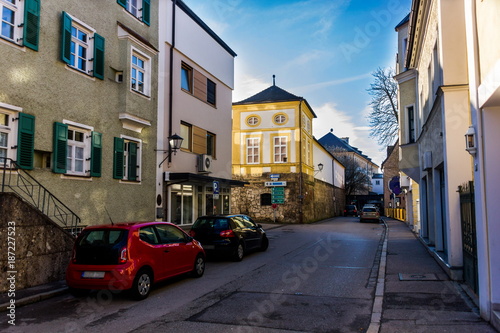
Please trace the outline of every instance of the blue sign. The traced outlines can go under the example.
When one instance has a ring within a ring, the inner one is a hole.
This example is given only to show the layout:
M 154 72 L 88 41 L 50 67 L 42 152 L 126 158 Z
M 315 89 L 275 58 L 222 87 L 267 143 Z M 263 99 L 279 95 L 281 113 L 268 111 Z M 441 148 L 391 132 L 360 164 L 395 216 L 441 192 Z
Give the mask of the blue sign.
M 219 182 L 217 181 L 213 181 L 213 194 L 219 194 Z

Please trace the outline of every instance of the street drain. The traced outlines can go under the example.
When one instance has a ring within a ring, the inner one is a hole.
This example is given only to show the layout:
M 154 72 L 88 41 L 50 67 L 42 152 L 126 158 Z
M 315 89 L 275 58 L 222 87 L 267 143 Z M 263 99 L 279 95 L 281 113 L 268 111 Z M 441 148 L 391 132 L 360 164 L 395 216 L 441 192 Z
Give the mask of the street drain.
M 399 280 L 402 281 L 437 281 L 441 280 L 437 277 L 437 275 L 433 273 L 425 274 L 407 274 L 399 273 Z

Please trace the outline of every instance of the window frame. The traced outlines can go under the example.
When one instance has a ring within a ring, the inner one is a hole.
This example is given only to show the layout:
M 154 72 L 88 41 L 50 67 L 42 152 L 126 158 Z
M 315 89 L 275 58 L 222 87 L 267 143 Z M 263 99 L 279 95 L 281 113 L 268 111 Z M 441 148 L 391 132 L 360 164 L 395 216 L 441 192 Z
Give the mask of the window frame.
M 181 89 L 191 94 L 193 93 L 193 68 L 185 63 L 183 61 L 181 64 Z M 186 90 L 185 84 L 187 84 L 187 88 Z
M 139 94 L 144 95 L 149 97 L 151 93 L 151 58 L 138 50 L 132 46 L 131 50 L 130 63 L 130 89 L 131 91 Z M 139 72 L 143 74 L 143 92 L 139 89 L 134 88 L 134 80 L 137 80 L 137 76 L 133 75 L 134 71 Z M 134 58 L 138 59 L 142 61 L 145 66 L 141 67 L 134 63 Z
M 284 113 L 278 113 L 274 115 L 273 116 L 273 123 L 276 125 L 280 126 L 285 125 L 288 121 L 288 116 Z M 277 121 L 277 119 L 275 119 L 279 117 L 281 117 L 282 121 Z
M 150 24 L 150 0 L 137 0 L 137 6 L 135 12 L 131 9 L 133 8 L 130 0 L 117 0 L 117 3 L 125 9 L 129 14 L 133 16 L 137 19 L 149 26 Z
M 250 137 L 246 138 L 246 164 L 260 164 L 260 138 L 258 137 Z M 252 157 L 252 162 L 250 162 L 250 157 Z M 252 150 L 252 155 L 251 153 Z
M 12 148 L 17 141 L 17 132 L 18 127 L 16 122 L 12 120 L 17 117 L 18 113 L 0 108 L 0 114 L 4 115 L 8 118 L 6 124 L 0 124 L 0 133 L 6 134 L 6 145 L 2 148 L 5 152 L 5 156 L 3 157 L 0 156 L 0 166 L 3 165 L 3 158 L 15 160 L 15 152 Z
M 216 105 L 217 97 L 216 99 L 217 91 L 217 86 L 215 82 L 207 78 L 207 93 L 206 102 L 211 105 L 215 107 Z
M 207 131 L 207 143 L 206 145 L 207 149 L 206 154 L 212 156 L 213 159 L 217 158 L 216 157 L 216 134 L 215 134 L 211 132 Z M 211 151 L 209 151 L 209 147 L 213 147 L 211 149 Z
M 188 151 L 192 151 L 192 138 L 193 132 L 192 125 L 188 123 L 181 121 L 180 128 L 180 135 L 183 139 L 181 146 L 181 150 Z M 187 129 L 188 134 L 186 135 L 183 130 L 183 127 Z
M 245 120 L 245 124 L 250 127 L 255 127 L 260 125 L 261 121 L 261 120 L 260 116 L 252 114 L 253 115 L 248 116 Z M 255 119 L 255 123 L 252 124 L 251 121 L 251 119 Z
M 286 136 L 279 136 L 279 135 L 273 137 L 273 162 L 276 163 L 286 163 L 286 160 L 288 156 L 288 137 Z M 276 148 L 281 148 L 279 153 L 278 156 L 280 157 L 278 161 L 276 157 L 277 157 Z M 277 146 L 276 141 L 277 139 L 281 140 Z M 284 139 L 285 140 L 285 144 L 284 145 L 280 142 Z M 284 146 L 284 155 L 282 151 Z
M 416 141 L 416 136 L 415 109 L 413 105 L 411 105 L 406 107 L 407 123 L 407 131 L 408 131 L 407 135 L 408 141 L 407 143 L 415 143 Z

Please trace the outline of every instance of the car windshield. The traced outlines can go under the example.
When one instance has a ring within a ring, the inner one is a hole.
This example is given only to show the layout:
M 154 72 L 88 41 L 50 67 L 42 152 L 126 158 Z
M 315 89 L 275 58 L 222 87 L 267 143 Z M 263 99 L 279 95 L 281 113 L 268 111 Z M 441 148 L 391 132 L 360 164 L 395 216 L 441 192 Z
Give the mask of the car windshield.
M 197 220 L 193 226 L 193 229 L 204 229 L 211 230 L 211 229 L 217 232 L 230 229 L 229 226 L 229 222 L 227 218 L 217 218 L 209 217 L 207 218 L 201 218 L 197 219 Z

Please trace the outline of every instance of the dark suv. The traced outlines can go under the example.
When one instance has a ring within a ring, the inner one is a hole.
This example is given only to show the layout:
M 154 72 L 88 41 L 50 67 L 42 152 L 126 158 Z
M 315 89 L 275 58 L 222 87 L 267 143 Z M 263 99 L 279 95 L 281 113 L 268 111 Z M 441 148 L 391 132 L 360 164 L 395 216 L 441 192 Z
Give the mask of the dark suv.
M 358 216 L 358 214 L 357 209 L 355 205 L 346 205 L 344 211 L 344 216 Z
M 264 251 L 268 249 L 269 242 L 265 232 L 260 224 L 256 224 L 249 216 L 239 214 L 233 215 L 225 215 L 203 216 L 198 218 L 193 225 L 189 233 L 194 238 L 200 242 L 207 253 L 214 252 L 228 254 L 236 261 L 241 261 L 245 253 L 251 250 L 257 250 Z

